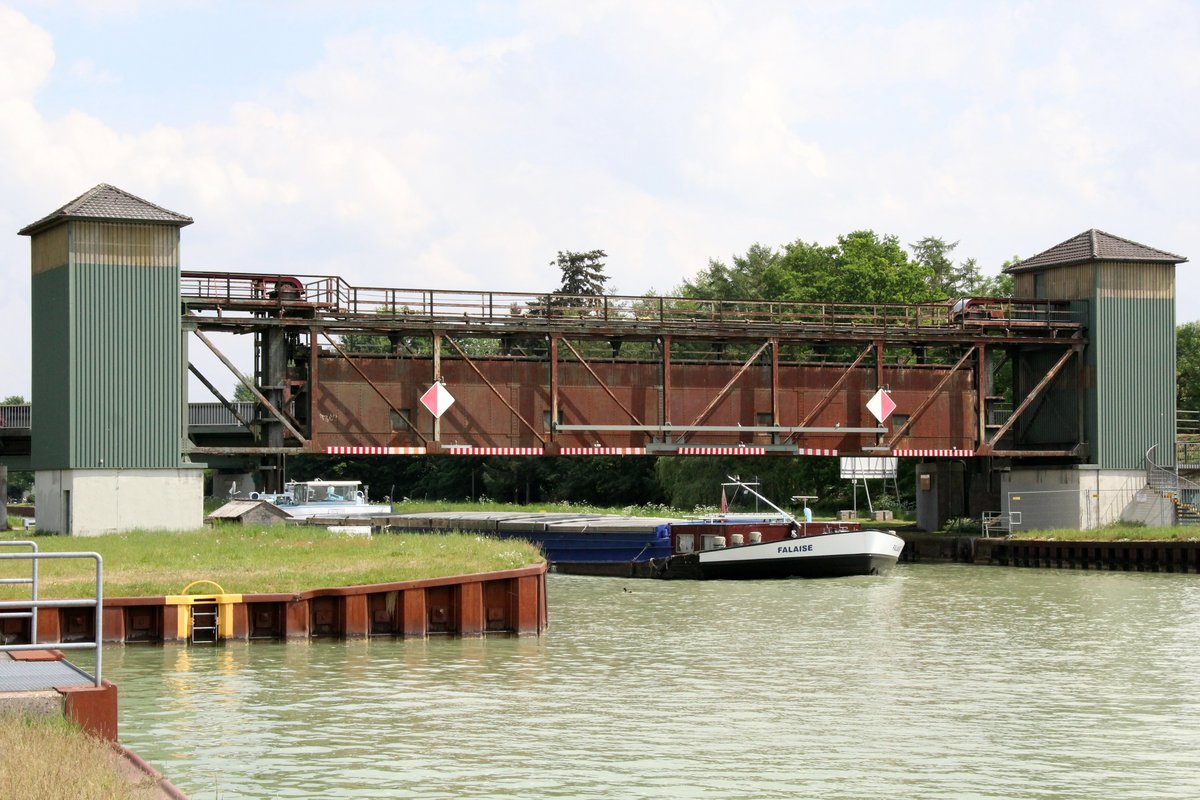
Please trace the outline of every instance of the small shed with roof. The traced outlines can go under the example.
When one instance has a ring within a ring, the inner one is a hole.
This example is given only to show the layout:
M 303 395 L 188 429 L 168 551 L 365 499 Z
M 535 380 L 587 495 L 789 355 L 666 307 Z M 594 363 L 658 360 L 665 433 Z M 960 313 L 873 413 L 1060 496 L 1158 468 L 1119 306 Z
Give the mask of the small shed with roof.
M 205 521 L 209 524 L 248 524 L 265 525 L 278 524 L 291 518 L 286 511 L 267 501 L 261 500 L 231 500 L 210 514 Z

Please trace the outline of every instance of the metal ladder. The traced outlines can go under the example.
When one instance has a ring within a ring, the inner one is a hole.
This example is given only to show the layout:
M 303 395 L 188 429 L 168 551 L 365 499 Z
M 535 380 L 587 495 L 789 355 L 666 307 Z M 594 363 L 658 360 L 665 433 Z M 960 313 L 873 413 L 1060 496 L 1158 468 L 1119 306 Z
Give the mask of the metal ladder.
M 218 606 L 214 604 L 195 604 L 191 606 L 191 635 L 190 640 L 192 644 L 216 644 L 218 640 Z

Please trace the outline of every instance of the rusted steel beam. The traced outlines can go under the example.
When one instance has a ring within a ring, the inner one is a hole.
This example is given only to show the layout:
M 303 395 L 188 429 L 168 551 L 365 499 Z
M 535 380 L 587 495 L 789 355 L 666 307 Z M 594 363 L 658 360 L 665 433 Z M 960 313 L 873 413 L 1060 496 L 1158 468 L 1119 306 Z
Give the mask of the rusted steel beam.
M 697 426 L 710 414 L 741 377 L 771 344 L 769 339 L 744 363 L 722 389 L 692 422 L 690 426 Z M 681 444 L 686 441 L 686 434 L 678 440 Z
M 556 428 L 558 420 L 559 394 L 558 365 L 558 345 L 560 337 L 552 336 L 549 343 L 550 354 L 550 370 L 549 379 L 550 383 L 551 413 L 550 437 L 552 441 L 556 438 Z M 566 344 L 570 349 L 570 343 Z
M 778 426 L 780 417 L 779 351 L 779 341 L 776 337 L 769 341 L 771 345 L 771 426 Z M 778 444 L 778 436 L 772 435 L 772 443 Z
M 318 367 L 318 351 L 317 342 L 319 330 L 313 326 L 309 331 L 309 369 L 307 378 L 308 382 L 308 401 L 309 407 L 308 418 L 310 435 L 315 435 L 318 415 L 317 406 L 317 397 L 320 386 L 320 381 Z
M 188 364 L 188 370 L 201 381 L 206 388 L 217 398 L 242 426 L 251 429 L 251 423 L 243 418 L 239 413 L 235 405 L 228 401 L 224 396 L 190 361 Z
M 571 344 L 566 338 L 560 340 L 571 352 L 585 369 L 605 392 L 621 409 L 627 415 L 633 420 L 635 424 L 642 425 L 642 421 L 624 404 L 619 400 L 609 387 L 575 348 Z M 555 424 L 557 424 L 557 416 L 554 416 Z
M 441 357 L 441 344 L 443 333 L 440 331 L 434 331 L 431 338 L 433 378 L 434 384 L 442 382 Z M 440 447 L 441 439 L 441 422 L 440 417 L 435 415 L 433 421 L 433 439 Z
M 662 408 L 660 421 L 665 425 L 669 425 L 671 421 L 671 405 L 670 401 L 671 393 L 671 336 L 667 335 L 660 338 L 662 350 L 662 376 L 660 384 L 662 391 Z M 664 437 L 664 441 L 668 441 L 668 437 Z
M 360 377 L 364 381 L 369 385 L 384 402 L 391 411 L 395 413 L 420 440 L 424 444 L 428 444 L 428 441 L 402 411 L 396 407 L 384 393 L 327 333 L 322 332 L 324 337 L 334 349 Z
M 447 335 L 444 340 L 451 345 L 465 362 L 520 422 L 544 445 L 546 440 L 511 404 L 503 395 L 483 374 L 475 364 L 457 343 L 454 339 Z
M 614 323 L 585 319 L 551 325 L 523 319 L 519 321 L 500 318 L 494 320 L 432 319 L 417 317 L 379 318 L 375 315 L 359 318 L 239 317 L 223 316 L 189 316 L 203 330 L 242 333 L 276 327 L 303 330 L 315 325 L 335 335 L 350 334 L 384 335 L 393 334 L 428 337 L 434 329 L 459 337 L 562 334 L 599 339 L 621 338 L 627 341 L 654 341 L 666 335 L 689 340 L 759 341 L 766 337 L 776 337 L 783 343 L 802 343 L 823 342 L 859 345 L 883 339 L 887 345 L 912 346 L 934 346 L 971 345 L 982 339 L 1001 345 L 1018 345 L 1049 341 L 1060 342 L 1082 338 L 1079 328 L 1052 324 L 1013 329 L 907 328 L 829 326 L 816 324 L 794 325 L 767 325 L 750 320 L 740 321 L 733 318 L 700 326 L 640 321 Z
M 1058 374 L 1071 356 L 1081 351 L 1079 347 L 1074 346 L 1065 351 L 1055 364 L 1040 380 L 1014 411 L 1008 419 L 984 446 L 985 454 L 990 454 L 996 445 L 1011 428 L 1022 414 Z
M 807 428 L 816 417 L 833 398 L 847 379 L 866 356 L 874 350 L 875 344 L 871 343 L 858 356 L 842 373 L 834 384 L 810 411 L 802 421 L 798 427 L 802 429 Z M 789 435 L 784 441 L 785 443 L 793 437 Z
M 301 455 L 313 452 L 312 448 L 304 447 L 252 447 L 230 446 L 193 446 L 186 449 L 188 454 L 213 455 Z
M 984 442 L 986 438 L 986 391 L 989 381 L 986 364 L 986 345 L 981 342 L 976 344 L 977 353 L 976 366 L 976 394 L 977 426 L 976 441 Z
M 263 404 L 274 417 L 298 440 L 305 445 L 309 443 L 308 439 L 296 429 L 283 413 L 279 410 L 261 393 L 251 380 L 245 377 L 229 359 L 199 330 L 192 331 L 253 394 L 259 402 Z
M 876 389 L 884 387 L 884 341 L 876 339 L 873 343 L 876 355 Z
M 978 351 L 973 345 L 946 374 L 934 389 L 915 411 L 911 413 L 905 424 L 895 431 L 886 444 L 889 449 L 893 448 L 895 444 L 921 415 L 929 408 L 955 373 L 968 359 L 971 355 Z

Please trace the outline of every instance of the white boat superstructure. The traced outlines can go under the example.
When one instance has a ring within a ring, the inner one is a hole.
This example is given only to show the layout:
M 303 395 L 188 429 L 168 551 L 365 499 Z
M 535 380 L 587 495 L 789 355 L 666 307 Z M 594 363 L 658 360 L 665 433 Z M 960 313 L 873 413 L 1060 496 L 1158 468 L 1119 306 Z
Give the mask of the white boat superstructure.
M 285 492 L 278 494 L 268 494 L 252 493 L 249 498 L 267 500 L 296 518 L 354 516 L 367 516 L 389 514 L 392 510 L 390 504 L 369 504 L 366 490 L 359 481 L 349 480 L 317 481 L 290 481 L 285 486 Z

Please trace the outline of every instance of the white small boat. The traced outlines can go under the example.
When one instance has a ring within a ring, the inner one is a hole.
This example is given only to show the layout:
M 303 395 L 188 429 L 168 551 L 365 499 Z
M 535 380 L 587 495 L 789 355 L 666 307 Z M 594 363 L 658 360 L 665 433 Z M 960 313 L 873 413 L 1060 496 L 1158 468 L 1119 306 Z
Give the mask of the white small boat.
M 318 481 L 290 481 L 285 486 L 285 492 L 278 494 L 251 493 L 250 500 L 268 500 L 295 518 L 365 516 L 390 514 L 392 510 L 390 504 L 370 504 L 365 490 L 360 481 L 348 480 Z

